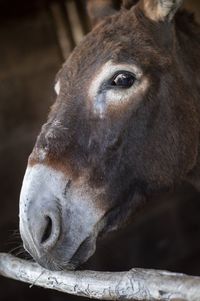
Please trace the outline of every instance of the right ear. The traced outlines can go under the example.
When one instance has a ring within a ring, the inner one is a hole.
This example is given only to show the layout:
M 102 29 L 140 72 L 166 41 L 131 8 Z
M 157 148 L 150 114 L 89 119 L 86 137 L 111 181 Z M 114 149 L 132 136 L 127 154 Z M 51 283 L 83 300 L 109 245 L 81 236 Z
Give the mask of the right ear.
M 150 19 L 156 22 L 164 21 L 171 22 L 177 10 L 179 9 L 183 2 L 183 0 L 140 0 L 139 4 L 143 11 L 146 16 Z
M 104 17 L 112 15 L 117 12 L 116 7 L 116 0 L 87 0 L 87 9 L 88 13 L 92 26 L 94 26 L 101 21 Z

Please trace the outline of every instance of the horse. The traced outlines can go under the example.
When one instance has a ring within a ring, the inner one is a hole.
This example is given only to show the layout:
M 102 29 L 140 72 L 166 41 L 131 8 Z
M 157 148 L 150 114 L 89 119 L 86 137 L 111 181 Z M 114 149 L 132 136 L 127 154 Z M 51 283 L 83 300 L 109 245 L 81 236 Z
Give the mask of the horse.
M 67 270 L 74 269 L 89 259 L 95 251 L 97 238 L 120 228 L 128 221 L 132 221 L 135 213 L 144 206 L 152 194 L 161 193 L 179 185 L 189 183 L 199 190 L 200 186 L 200 161 L 199 142 L 200 120 L 200 28 L 190 13 L 181 10 L 182 0 L 143 0 L 135 1 L 89 0 L 87 4 L 88 12 L 93 26 L 91 31 L 74 50 L 57 75 L 55 88 L 57 96 L 49 114 L 47 122 L 43 125 L 29 159 L 22 186 L 20 197 L 20 231 L 24 247 L 41 266 L 54 270 Z

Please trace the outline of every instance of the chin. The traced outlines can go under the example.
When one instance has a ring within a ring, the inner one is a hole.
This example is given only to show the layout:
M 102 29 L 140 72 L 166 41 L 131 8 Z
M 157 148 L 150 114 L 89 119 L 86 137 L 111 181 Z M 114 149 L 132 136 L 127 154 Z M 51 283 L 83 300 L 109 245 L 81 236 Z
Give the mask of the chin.
M 65 253 L 66 255 L 66 249 L 67 249 L 64 245 L 60 246 L 59 250 L 53 252 L 53 251 L 39 257 L 34 254 L 28 250 L 27 250 L 38 264 L 42 266 L 44 268 L 53 271 L 59 271 L 63 270 L 67 271 L 76 269 L 83 264 L 95 253 L 96 247 L 96 239 L 89 237 L 83 241 L 74 253 L 70 259 L 66 258 Z

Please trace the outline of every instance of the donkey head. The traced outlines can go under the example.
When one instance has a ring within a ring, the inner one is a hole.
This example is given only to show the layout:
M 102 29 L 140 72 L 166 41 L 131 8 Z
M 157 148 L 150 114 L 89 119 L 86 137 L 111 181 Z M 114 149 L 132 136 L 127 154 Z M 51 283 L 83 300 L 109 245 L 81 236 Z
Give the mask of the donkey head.
M 50 112 L 47 123 L 43 127 L 30 157 L 22 188 L 20 200 L 20 230 L 25 249 L 42 265 L 51 269 L 70 269 L 86 261 L 94 252 L 97 237 L 101 234 L 120 227 L 141 205 L 149 194 L 169 187 L 183 180 L 195 164 L 198 144 L 197 118 L 194 107 L 194 98 L 188 90 L 188 83 L 181 63 L 180 52 L 173 17 L 181 2 L 180 0 L 125 1 L 120 10 L 116 10 L 112 1 L 98 1 L 90 0 L 88 6 L 89 13 L 95 26 L 78 47 L 73 52 L 58 74 L 56 83 L 57 99 Z

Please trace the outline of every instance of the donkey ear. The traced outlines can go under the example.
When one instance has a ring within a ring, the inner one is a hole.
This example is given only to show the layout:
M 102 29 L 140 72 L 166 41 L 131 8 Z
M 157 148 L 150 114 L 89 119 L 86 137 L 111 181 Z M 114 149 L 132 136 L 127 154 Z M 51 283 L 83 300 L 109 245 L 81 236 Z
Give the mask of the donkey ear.
M 143 11 L 147 17 L 154 21 L 158 21 L 156 22 L 163 21 L 168 21 L 170 22 L 173 18 L 176 12 L 182 4 L 183 0 L 141 0 L 139 4 L 142 8 Z
M 94 26 L 98 23 L 105 17 L 113 14 L 117 11 L 116 8 L 116 0 L 87 0 L 87 10 L 92 26 Z

